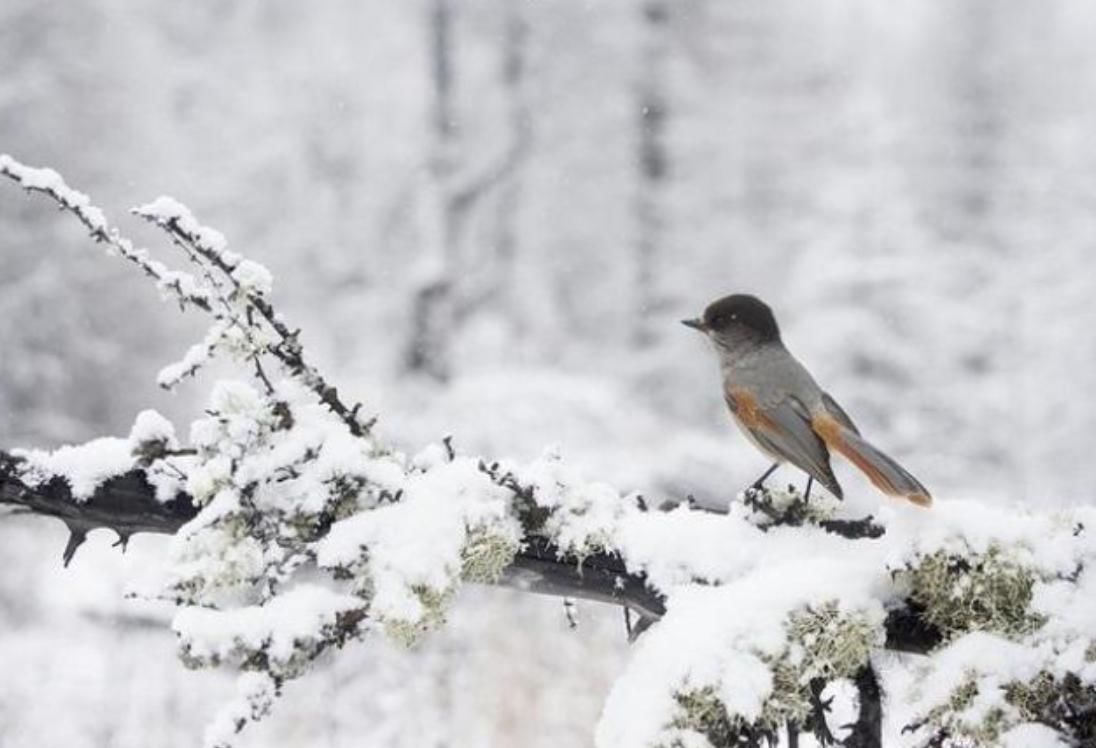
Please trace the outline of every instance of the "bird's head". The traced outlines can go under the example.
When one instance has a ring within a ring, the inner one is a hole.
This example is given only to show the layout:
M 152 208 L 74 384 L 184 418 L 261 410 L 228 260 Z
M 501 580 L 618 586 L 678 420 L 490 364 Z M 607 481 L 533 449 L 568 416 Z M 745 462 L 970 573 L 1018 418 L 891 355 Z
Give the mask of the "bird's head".
M 739 350 L 746 346 L 780 341 L 780 332 L 771 308 L 756 297 L 748 294 L 732 294 L 709 304 L 700 318 L 683 320 L 682 324 L 706 334 L 716 347 L 728 350 Z

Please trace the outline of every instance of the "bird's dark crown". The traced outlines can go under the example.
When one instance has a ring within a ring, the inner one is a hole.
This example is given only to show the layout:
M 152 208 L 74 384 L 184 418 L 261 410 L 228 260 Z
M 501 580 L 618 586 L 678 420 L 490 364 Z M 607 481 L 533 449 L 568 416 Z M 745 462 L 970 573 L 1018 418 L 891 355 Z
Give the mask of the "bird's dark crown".
M 734 294 L 722 298 L 710 304 L 705 310 L 703 320 L 706 327 L 713 332 L 724 332 L 735 326 L 742 326 L 756 333 L 764 340 L 778 340 L 781 335 L 771 308 L 756 297 L 748 294 Z

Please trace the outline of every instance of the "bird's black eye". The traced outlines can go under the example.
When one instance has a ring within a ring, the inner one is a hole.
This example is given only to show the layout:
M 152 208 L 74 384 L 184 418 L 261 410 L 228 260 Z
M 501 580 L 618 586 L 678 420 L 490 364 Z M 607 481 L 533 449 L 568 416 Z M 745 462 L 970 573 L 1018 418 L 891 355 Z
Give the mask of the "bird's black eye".
M 714 315 L 709 325 L 714 328 L 718 328 L 722 327 L 724 319 L 723 315 Z

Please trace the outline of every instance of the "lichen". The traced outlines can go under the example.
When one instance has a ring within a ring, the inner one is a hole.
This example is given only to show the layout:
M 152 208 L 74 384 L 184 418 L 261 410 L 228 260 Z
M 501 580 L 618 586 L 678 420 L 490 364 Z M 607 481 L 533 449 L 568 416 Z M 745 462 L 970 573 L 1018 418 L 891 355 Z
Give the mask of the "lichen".
M 764 728 L 750 725 L 736 715 L 729 714 L 714 687 L 709 686 L 677 693 L 674 698 L 680 708 L 670 726 L 673 730 L 702 735 L 713 746 L 749 745 L 763 736 Z M 666 743 L 666 748 L 677 748 L 685 744 L 678 735 Z
M 1084 682 L 1074 673 L 1068 672 L 1061 676 L 1056 676 L 1044 670 L 1035 678 L 1028 682 L 1011 682 L 1004 687 L 1007 702 L 1017 708 L 1023 721 L 1040 723 L 1058 731 L 1078 745 L 1091 745 L 1096 743 L 1096 721 L 1090 716 L 1096 712 L 1096 686 Z
M 773 691 L 763 707 L 761 722 L 774 729 L 788 721 L 804 722 L 811 712 L 811 682 L 819 679 L 826 681 L 853 677 L 869 660 L 872 649 L 880 644 L 881 633 L 878 625 L 862 612 L 842 612 L 832 600 L 820 606 L 801 609 L 790 614 L 785 628 L 789 643 L 777 658 L 765 658 L 773 673 Z
M 1031 611 L 1032 592 L 1036 579 L 1035 573 L 1012 558 L 1000 546 L 992 546 L 986 553 L 966 556 L 941 551 L 925 556 L 914 566 L 897 574 L 909 584 L 911 600 L 924 607 L 924 619 L 936 627 L 949 639 L 970 631 L 985 630 L 1016 638 L 1034 632 L 1046 622 L 1044 617 Z
M 977 673 L 969 671 L 959 686 L 953 690 L 948 701 L 931 709 L 916 727 L 927 736 L 920 745 L 927 747 L 946 745 L 967 748 L 994 748 L 999 745 L 1000 736 L 1017 723 L 1015 719 L 1010 719 L 1002 707 L 996 706 L 988 708 L 978 721 L 965 712 L 974 705 L 979 693 Z
M 1021 715 L 1028 721 L 1034 721 L 1047 712 L 1060 697 L 1060 690 L 1059 685 L 1051 674 L 1044 671 L 1031 681 L 1027 682 L 1012 682 L 1005 686 L 1006 700 L 1019 709 Z
M 452 589 L 440 591 L 426 586 L 416 585 L 412 589 L 422 606 L 422 611 L 419 617 L 414 620 L 387 618 L 382 619 L 385 632 L 390 639 L 409 648 L 417 644 L 426 633 L 445 624 L 445 613 L 452 596 Z
M 769 667 L 773 677 L 771 693 L 763 704 L 760 717 L 751 724 L 744 721 L 740 715 L 728 713 L 713 687 L 694 688 L 674 695 L 680 710 L 669 727 L 680 730 L 690 730 L 703 734 L 714 745 L 738 745 L 740 740 L 757 740 L 777 733 L 788 722 L 807 723 L 813 712 L 812 683 L 853 677 L 868 662 L 872 649 L 880 643 L 881 632 L 878 625 L 866 614 L 860 611 L 848 612 L 840 610 L 836 602 L 828 602 L 819 606 L 799 609 L 790 614 L 785 624 L 786 644 L 777 655 L 755 652 Z
M 461 578 L 468 582 L 489 584 L 497 582 L 503 572 L 513 561 L 519 546 L 513 538 L 482 528 L 470 532 L 461 550 L 461 559 L 462 565 Z
M 839 506 L 839 501 L 828 494 L 816 491 L 808 500 L 790 484 L 786 490 L 776 490 L 767 488 L 755 489 L 751 488 L 741 494 L 740 499 L 745 507 L 750 510 L 749 521 L 758 526 L 763 528 L 775 525 L 790 526 L 817 525 L 833 519 Z

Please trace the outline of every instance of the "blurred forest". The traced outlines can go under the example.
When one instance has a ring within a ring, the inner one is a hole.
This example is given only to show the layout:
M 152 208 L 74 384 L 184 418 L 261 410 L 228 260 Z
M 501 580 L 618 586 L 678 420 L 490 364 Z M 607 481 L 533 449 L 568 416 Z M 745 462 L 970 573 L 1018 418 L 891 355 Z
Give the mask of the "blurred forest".
M 728 291 L 754 292 L 773 304 L 789 345 L 877 443 L 908 465 L 936 494 L 1048 505 L 1093 500 L 1096 417 L 1096 148 L 1096 6 L 1081 0 L 894 0 L 601 0 L 377 0 L 190 2 L 3 0 L 0 16 L 0 149 L 31 165 L 53 167 L 165 260 L 172 250 L 124 211 L 163 193 L 176 197 L 276 274 L 276 297 L 332 379 L 380 416 L 383 435 L 408 449 L 451 432 L 459 449 L 526 458 L 553 443 L 593 476 L 653 494 L 724 502 L 767 466 L 728 424 L 710 351 L 677 321 Z M 293 686 L 276 716 L 249 737 L 253 746 L 584 746 L 626 648 L 619 613 L 583 605 L 573 632 L 557 602 L 474 588 L 455 609 L 451 625 L 411 653 L 377 642 Z M 0 527 L 0 669 L 23 675 L 0 679 L 0 746 L 192 746 L 229 682 L 181 669 L 157 607 L 121 599 L 128 583 L 161 557 L 165 540 L 139 537 L 125 558 L 97 536 L 68 571 L 60 571 L 61 525 L 3 515 Z M 138 410 L 153 406 L 184 424 L 202 407 L 202 382 L 171 396 L 155 389 L 155 373 L 200 334 L 200 322 L 160 303 L 147 281 L 101 254 L 70 218 L 10 187 L 0 191 L 0 445 L 49 446 L 127 430 Z M 873 512 L 879 499 L 848 470 L 839 472 L 855 509 Z

